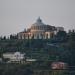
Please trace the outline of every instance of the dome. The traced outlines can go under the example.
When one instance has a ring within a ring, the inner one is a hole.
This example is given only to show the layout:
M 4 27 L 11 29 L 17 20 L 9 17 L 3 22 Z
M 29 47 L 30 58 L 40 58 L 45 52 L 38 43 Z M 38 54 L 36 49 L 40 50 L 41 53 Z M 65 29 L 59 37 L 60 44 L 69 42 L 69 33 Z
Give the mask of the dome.
M 42 19 L 41 21 L 40 16 L 33 25 L 32 23 L 32 26 L 39 26 L 44 25 L 46 24 L 42 23 Z
M 44 24 L 40 18 L 40 16 L 33 25 L 32 23 L 31 30 L 31 31 L 35 31 L 33 30 L 37 31 L 41 30 L 45 31 L 46 30 L 46 26 L 48 25 Z

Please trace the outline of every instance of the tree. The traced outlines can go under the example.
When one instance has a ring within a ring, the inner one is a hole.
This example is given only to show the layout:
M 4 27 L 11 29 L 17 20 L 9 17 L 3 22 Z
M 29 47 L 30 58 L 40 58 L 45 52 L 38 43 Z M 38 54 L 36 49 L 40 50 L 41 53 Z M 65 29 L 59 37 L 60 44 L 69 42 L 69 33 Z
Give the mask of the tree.
M 65 40 L 67 37 L 67 35 L 66 31 L 59 31 L 58 33 L 57 31 L 56 38 L 59 40 Z
M 69 59 L 68 58 L 69 62 L 71 62 L 71 65 L 75 65 L 75 59 L 74 61 L 75 57 L 75 32 L 71 32 L 68 37 L 67 48 L 67 49 L 71 55 Z M 71 60 L 70 61 L 70 59 L 71 59 Z
M 17 39 L 17 35 L 12 35 L 11 33 L 10 37 L 11 41 L 13 39 Z
M 70 33 L 68 41 L 69 48 L 74 49 L 75 49 L 75 32 L 71 32 L 73 33 Z
M 6 36 L 4 36 L 3 39 L 6 40 Z

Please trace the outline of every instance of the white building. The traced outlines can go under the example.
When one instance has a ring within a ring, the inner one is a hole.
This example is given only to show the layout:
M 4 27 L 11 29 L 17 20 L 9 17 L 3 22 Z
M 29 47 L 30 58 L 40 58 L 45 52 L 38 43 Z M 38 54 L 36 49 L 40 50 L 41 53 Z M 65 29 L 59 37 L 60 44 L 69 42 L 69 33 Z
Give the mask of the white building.
M 23 60 L 24 58 L 25 60 L 25 53 L 17 52 L 13 52 L 15 53 L 4 53 L 3 56 L 5 59 L 9 59 L 9 62 L 19 62 Z
M 46 24 L 44 24 L 40 18 L 40 16 L 36 21 L 36 22 L 32 24 L 30 28 L 21 32 L 18 33 L 18 39 L 33 39 L 31 38 L 36 39 L 49 39 L 54 37 L 52 36 L 54 36 L 56 31 L 63 30 L 65 29 L 62 27 L 57 27 Z

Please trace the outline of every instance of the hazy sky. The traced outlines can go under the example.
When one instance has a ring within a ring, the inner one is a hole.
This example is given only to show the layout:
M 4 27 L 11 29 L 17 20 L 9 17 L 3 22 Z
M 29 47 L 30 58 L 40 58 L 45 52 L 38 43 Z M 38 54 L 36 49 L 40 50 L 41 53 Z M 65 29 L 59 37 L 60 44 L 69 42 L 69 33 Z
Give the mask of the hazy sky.
M 25 28 L 27 28 L 31 26 L 31 24 L 33 24 L 36 20 L 38 17 L 39 15 L 45 24 L 49 24 L 55 26 L 62 26 L 66 29 L 65 30 L 71 29 L 75 29 L 75 0 L 0 0 L 0 35 L 7 35 L 19 32 L 23 30 Z

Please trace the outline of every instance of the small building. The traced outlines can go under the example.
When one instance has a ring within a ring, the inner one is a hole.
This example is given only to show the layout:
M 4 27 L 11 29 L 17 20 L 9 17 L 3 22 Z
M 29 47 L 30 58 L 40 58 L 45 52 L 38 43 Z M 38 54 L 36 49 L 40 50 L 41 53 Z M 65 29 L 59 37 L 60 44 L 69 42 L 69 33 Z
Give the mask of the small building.
M 8 59 L 10 60 L 7 62 L 20 62 L 24 60 L 25 58 L 25 53 L 17 52 L 12 52 L 14 53 L 10 52 L 12 53 L 3 53 L 3 58 Z
M 54 70 L 56 70 L 67 69 L 68 68 L 68 64 L 63 62 L 54 62 L 51 64 L 51 68 Z

